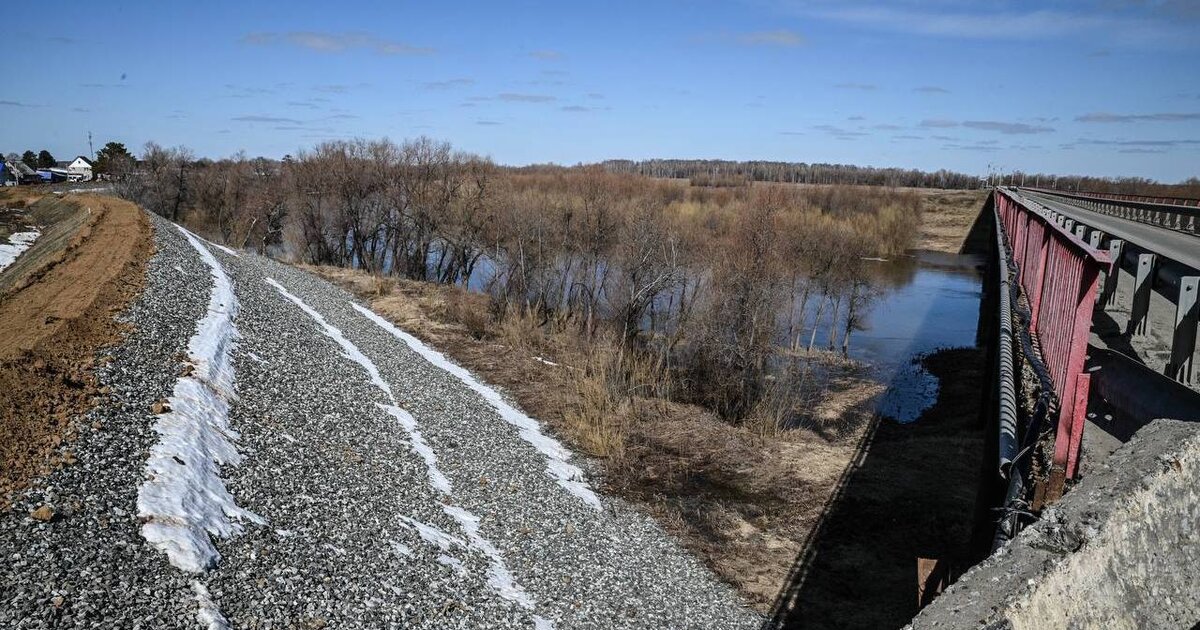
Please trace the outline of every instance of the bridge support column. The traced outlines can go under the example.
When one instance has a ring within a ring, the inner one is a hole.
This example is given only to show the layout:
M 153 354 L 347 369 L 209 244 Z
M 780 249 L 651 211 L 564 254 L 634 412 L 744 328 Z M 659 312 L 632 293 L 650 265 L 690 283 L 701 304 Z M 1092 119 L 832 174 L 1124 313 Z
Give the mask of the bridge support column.
M 1197 333 L 1200 289 L 1200 276 L 1185 276 L 1180 279 L 1180 285 L 1171 352 L 1171 359 L 1167 366 L 1167 375 L 1179 382 L 1189 386 L 1192 382 Z
M 1149 253 L 1139 254 L 1137 270 L 1129 321 L 1126 333 L 1138 336 L 1148 336 L 1150 331 L 1149 310 L 1155 266 L 1157 255 Z
M 1103 296 L 1101 300 L 1102 308 L 1107 308 L 1115 304 L 1124 246 L 1124 241 L 1120 239 L 1112 239 L 1109 243 L 1109 254 L 1111 261 L 1111 266 L 1105 276 L 1104 285 L 1102 292 Z

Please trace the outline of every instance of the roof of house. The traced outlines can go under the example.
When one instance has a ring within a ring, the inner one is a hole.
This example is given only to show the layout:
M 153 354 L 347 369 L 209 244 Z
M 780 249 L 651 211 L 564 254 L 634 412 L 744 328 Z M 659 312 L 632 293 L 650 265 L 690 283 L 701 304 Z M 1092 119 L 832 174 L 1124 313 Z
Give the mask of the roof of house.
M 72 162 L 76 160 L 83 160 L 90 166 L 94 166 L 94 162 L 88 158 L 82 155 L 78 155 Z

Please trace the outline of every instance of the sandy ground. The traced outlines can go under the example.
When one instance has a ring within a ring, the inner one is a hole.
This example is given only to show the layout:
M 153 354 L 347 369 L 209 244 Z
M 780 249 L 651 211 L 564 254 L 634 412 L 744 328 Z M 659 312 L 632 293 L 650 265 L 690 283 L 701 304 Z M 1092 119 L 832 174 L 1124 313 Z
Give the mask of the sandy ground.
M 145 262 L 151 253 L 149 225 L 143 213 L 130 203 L 91 195 L 63 198 L 47 197 L 26 207 L 27 218 L 43 228 L 41 238 L 0 275 L 0 402 L 0 480 L 0 505 L 7 505 L 11 493 L 54 465 L 72 460 L 69 451 L 51 460 L 51 453 L 65 438 L 70 419 L 85 410 L 97 393 L 92 375 L 96 350 L 119 339 L 122 327 L 113 319 L 138 294 Z
M 884 388 L 876 383 L 848 376 L 812 415 L 825 421 L 828 431 L 794 430 L 769 439 L 722 421 L 699 407 L 636 397 L 628 401 L 625 452 L 619 457 L 598 458 L 605 491 L 626 498 L 656 518 L 660 524 L 761 611 L 768 611 L 785 585 L 795 559 L 800 554 L 871 423 L 875 401 Z M 330 267 L 305 267 L 346 288 L 371 304 L 372 309 L 444 352 L 485 379 L 508 390 L 526 411 L 551 427 L 574 448 L 586 452 L 565 417 L 579 395 L 571 366 L 557 356 L 542 356 L 535 348 L 510 346 L 479 337 L 454 320 L 464 308 L 486 308 L 486 297 L 434 284 L 374 278 L 362 272 Z
M 914 189 L 922 195 L 924 200 L 922 225 L 916 249 L 922 249 L 950 253 L 958 253 L 989 192 L 982 190 L 942 190 Z

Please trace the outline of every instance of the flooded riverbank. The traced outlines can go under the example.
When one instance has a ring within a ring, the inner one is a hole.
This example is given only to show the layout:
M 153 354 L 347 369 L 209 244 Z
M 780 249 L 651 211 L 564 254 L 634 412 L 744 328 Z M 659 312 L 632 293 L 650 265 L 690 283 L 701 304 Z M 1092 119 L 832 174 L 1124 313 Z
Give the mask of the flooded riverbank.
M 939 382 L 922 364 L 922 358 L 938 350 L 975 346 L 981 289 L 980 261 L 971 256 L 919 251 L 907 257 L 876 263 L 875 273 L 882 293 L 874 303 L 863 329 L 853 333 L 849 356 L 868 364 L 870 376 L 888 387 L 877 408 L 881 414 L 902 423 L 913 422 L 937 400 Z

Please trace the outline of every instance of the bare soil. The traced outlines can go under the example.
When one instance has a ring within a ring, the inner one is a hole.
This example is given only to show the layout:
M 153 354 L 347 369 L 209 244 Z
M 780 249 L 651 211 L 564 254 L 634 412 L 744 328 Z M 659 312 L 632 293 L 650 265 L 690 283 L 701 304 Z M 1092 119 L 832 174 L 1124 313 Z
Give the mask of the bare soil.
M 85 411 L 99 392 L 93 374 L 98 350 L 119 340 L 123 329 L 114 319 L 140 291 L 146 262 L 152 253 L 149 222 L 140 209 L 127 202 L 95 195 L 31 198 L 24 192 L 21 200 L 29 202 L 26 218 L 41 227 L 42 236 L 0 275 L 0 457 L 0 509 L 6 508 L 12 494 L 52 467 L 74 461 L 69 449 L 57 449 L 68 440 L 71 420 Z
M 809 415 L 816 420 L 812 428 L 767 435 L 725 422 L 700 407 L 633 395 L 611 412 L 620 419 L 621 447 L 600 453 L 593 436 L 587 435 L 571 415 L 586 405 L 587 386 L 578 376 L 584 360 L 579 339 L 545 338 L 532 331 L 496 333 L 487 315 L 487 298 L 454 287 L 371 276 L 362 272 L 332 267 L 306 267 L 356 294 L 378 312 L 489 381 L 507 389 L 525 410 L 545 423 L 575 449 L 590 454 L 601 466 L 606 491 L 629 500 L 650 514 L 760 610 L 767 611 L 786 582 L 791 567 L 829 501 L 870 422 L 882 385 L 848 374 Z

